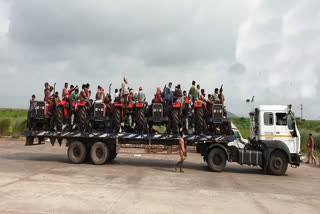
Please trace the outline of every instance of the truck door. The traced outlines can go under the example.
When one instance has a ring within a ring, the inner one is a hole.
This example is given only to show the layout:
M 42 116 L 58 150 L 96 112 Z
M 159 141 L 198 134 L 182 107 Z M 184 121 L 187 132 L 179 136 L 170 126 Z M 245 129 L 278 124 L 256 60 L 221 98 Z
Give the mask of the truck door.
M 295 153 L 296 149 L 296 144 L 293 137 L 291 132 L 294 131 L 289 129 L 288 120 L 288 114 L 285 112 L 277 112 L 275 115 L 276 119 L 275 128 L 275 140 L 278 140 L 284 142 L 288 147 L 290 151 L 290 153 Z
M 262 115 L 263 119 L 263 123 L 261 124 L 260 135 L 260 139 L 263 140 L 273 140 L 274 138 L 275 132 L 274 134 L 275 129 L 274 118 L 274 113 L 272 112 L 264 112 Z

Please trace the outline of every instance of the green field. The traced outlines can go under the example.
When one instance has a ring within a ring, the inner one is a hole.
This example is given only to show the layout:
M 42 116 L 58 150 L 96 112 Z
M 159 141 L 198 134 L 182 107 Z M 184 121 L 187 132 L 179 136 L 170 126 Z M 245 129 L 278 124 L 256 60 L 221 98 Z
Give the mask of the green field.
M 301 121 L 298 117 L 297 119 L 297 123 L 301 136 L 301 150 L 304 154 L 305 153 L 307 152 L 307 148 L 308 134 L 312 133 L 315 140 L 316 148 L 316 152 L 319 153 L 320 151 L 320 121 L 315 121 L 303 120 Z M 249 118 L 232 118 L 232 122 L 237 126 L 241 133 L 243 137 L 243 138 L 247 139 L 250 135 L 249 130 L 250 130 L 249 123 Z
M 26 128 L 27 110 L 21 109 L 0 109 L 0 136 L 9 136 L 18 137 L 23 136 L 23 133 Z

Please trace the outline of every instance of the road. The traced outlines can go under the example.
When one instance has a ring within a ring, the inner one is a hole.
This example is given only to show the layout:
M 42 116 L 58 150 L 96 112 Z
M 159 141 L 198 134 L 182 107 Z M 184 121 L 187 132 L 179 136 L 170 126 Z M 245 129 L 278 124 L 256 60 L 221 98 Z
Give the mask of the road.
M 0 143 L 0 213 L 108 213 L 198 213 L 320 213 L 320 167 L 304 164 L 296 169 L 289 167 L 286 175 L 281 177 L 264 175 L 261 169 L 256 167 L 241 166 L 235 163 L 227 164 L 226 170 L 221 173 L 215 173 L 209 172 L 200 155 L 195 153 L 189 153 L 185 165 L 185 173 L 174 172 L 173 167 L 179 157 L 175 154 L 144 154 L 142 150 L 136 149 L 123 149 L 115 161 L 109 164 L 98 166 L 87 163 L 77 165 L 69 163 L 66 154 L 66 147 L 52 146 L 49 142 L 43 145 L 26 147 L 23 140 L 16 140 L 1 138 Z

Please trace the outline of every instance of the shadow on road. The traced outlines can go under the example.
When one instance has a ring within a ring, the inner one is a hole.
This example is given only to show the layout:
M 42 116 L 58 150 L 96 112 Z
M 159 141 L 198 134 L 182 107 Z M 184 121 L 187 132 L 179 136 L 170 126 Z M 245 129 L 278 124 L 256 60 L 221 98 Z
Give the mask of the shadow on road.
M 124 165 L 138 167 L 150 167 L 156 170 L 164 171 L 169 172 L 175 172 L 174 167 L 176 163 L 177 165 L 178 160 L 153 159 L 149 158 L 118 157 L 113 161 L 105 165 Z M 15 160 L 31 161 L 50 162 L 62 163 L 67 164 L 71 164 L 66 155 L 64 154 L 39 153 L 27 153 L 21 152 L 19 153 L 14 153 L 6 155 L 2 155 L 0 159 Z M 225 173 L 253 174 L 259 174 L 263 175 L 264 174 L 262 169 L 258 167 L 241 166 L 237 164 L 228 164 L 228 162 L 224 172 Z M 209 172 L 207 166 L 204 162 L 200 163 L 192 162 L 188 162 L 188 158 L 184 164 L 183 168 L 185 169 L 196 170 L 205 172 Z M 87 160 L 84 164 L 92 164 L 91 160 Z

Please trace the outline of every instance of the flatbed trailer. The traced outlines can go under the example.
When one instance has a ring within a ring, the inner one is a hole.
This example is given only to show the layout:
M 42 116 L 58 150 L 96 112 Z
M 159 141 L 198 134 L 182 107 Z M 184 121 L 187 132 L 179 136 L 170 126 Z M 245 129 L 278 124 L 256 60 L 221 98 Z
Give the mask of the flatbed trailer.
M 67 154 L 70 161 L 77 164 L 84 162 L 86 159 L 90 158 L 94 164 L 103 164 L 111 161 L 116 158 L 121 144 L 143 144 L 151 146 L 154 145 L 161 145 L 170 146 L 179 144 L 179 135 L 157 134 L 142 134 L 122 133 L 116 134 L 95 132 L 97 133 L 73 132 L 47 131 L 25 131 L 26 141 L 26 146 L 37 145 L 41 144 L 47 137 L 53 145 L 57 142 L 61 145 L 62 140 L 66 140 L 66 146 L 69 148 Z M 266 161 L 261 151 L 245 151 L 245 150 L 235 146 L 235 144 L 229 145 L 233 142 L 239 144 L 239 138 L 235 136 L 209 135 L 184 135 L 184 140 L 191 144 L 196 145 L 198 152 L 203 156 L 203 160 L 208 164 L 209 170 L 216 172 L 220 172 L 224 170 L 227 161 L 232 162 L 236 162 L 242 165 L 245 164 L 253 166 L 259 166 L 263 168 L 266 163 Z M 35 143 L 35 138 L 39 139 L 37 143 Z

